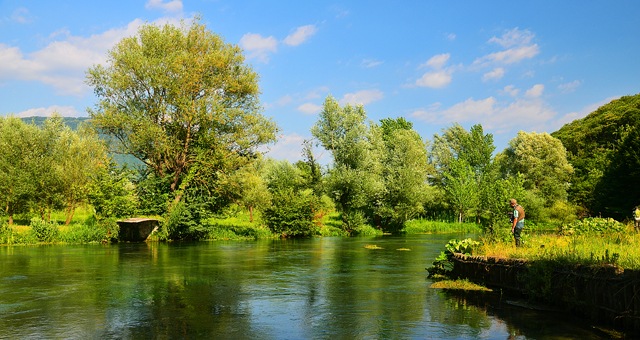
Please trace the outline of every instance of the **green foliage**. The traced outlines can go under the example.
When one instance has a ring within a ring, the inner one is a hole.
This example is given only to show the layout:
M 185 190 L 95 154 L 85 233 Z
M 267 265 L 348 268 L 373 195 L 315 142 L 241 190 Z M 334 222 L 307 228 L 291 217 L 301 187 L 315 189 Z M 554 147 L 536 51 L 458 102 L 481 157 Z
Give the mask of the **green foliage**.
M 3 221 L 1 224 L 0 222 L 0 244 L 6 244 L 10 245 L 13 244 L 15 239 L 14 232 L 13 228 Z
M 571 200 L 582 206 L 586 207 L 591 214 L 615 218 L 620 220 L 628 216 L 630 209 L 640 201 L 640 158 L 637 153 L 640 148 L 640 94 L 622 97 L 602 106 L 585 117 L 571 122 L 552 134 L 556 138 L 560 139 L 567 150 L 569 162 L 574 166 L 575 172 L 569 192 Z
M 71 224 L 60 232 L 58 239 L 56 241 L 68 243 L 82 244 L 83 243 L 108 243 L 117 239 L 119 228 L 114 218 L 97 220 L 94 216 L 84 221 L 84 223 L 75 223 Z
M 359 226 L 354 228 L 352 234 L 350 235 L 357 236 L 364 236 L 368 237 L 375 236 L 381 236 L 383 235 L 383 231 L 381 229 L 377 229 L 369 225 L 361 225 Z
M 560 140 L 546 133 L 540 133 L 520 131 L 517 136 L 509 142 L 509 147 L 503 152 L 505 157 L 501 158 L 501 170 L 508 175 L 523 174 L 523 187 L 527 190 L 535 192 L 537 196 L 543 198 L 546 206 L 551 206 L 554 202 L 566 200 L 569 183 L 574 168 L 568 161 L 566 151 Z
M 575 221 L 566 225 L 562 225 L 559 229 L 559 233 L 562 235 L 572 235 L 595 234 L 601 234 L 613 232 L 620 232 L 625 229 L 625 225 L 611 218 L 584 218 L 584 219 Z
M 382 160 L 382 177 L 384 188 L 380 199 L 373 211 L 377 215 L 374 219 L 378 222 L 378 226 L 390 232 L 398 232 L 406 221 L 417 216 L 424 211 L 424 204 L 428 200 L 429 188 L 427 182 L 428 168 L 426 148 L 424 143 L 418 133 L 411 129 L 410 125 L 400 117 L 396 120 L 382 120 L 382 127 L 385 150 Z
M 314 222 L 314 208 L 318 205 L 317 200 L 310 189 L 296 193 L 292 188 L 286 188 L 273 193 L 272 205 L 264 210 L 263 215 L 264 222 L 271 231 L 283 237 L 309 237 L 318 234 L 318 228 Z
M 462 240 L 454 239 L 450 240 L 446 246 L 445 244 L 445 248 L 449 254 L 454 254 L 458 253 L 466 255 L 472 255 L 474 248 L 480 245 L 480 242 L 468 238 Z
M 87 83 L 92 86 L 99 101 L 94 109 L 90 110 L 91 121 L 98 130 L 111 138 L 119 152 L 134 156 L 144 164 L 146 173 L 153 175 L 140 198 L 144 203 L 149 196 L 153 198 L 150 204 L 141 210 L 146 213 L 167 212 L 168 229 L 173 237 L 184 238 L 188 230 L 198 233 L 199 227 L 188 219 L 205 211 L 214 212 L 237 199 L 238 192 L 223 191 L 228 176 L 252 160 L 261 146 L 275 141 L 276 125 L 260 113 L 258 76 L 245 62 L 241 48 L 224 42 L 221 37 L 209 31 L 197 19 L 190 23 L 183 22 L 180 27 L 169 24 L 160 26 L 149 24 L 141 26 L 136 35 L 122 39 L 110 50 L 105 64 L 92 67 L 87 74 Z M 172 206 L 191 195 L 186 206 Z M 164 204 L 159 204 L 160 198 L 166 198 Z
M 192 212 L 184 202 L 176 202 L 169 211 L 163 225 L 168 238 L 171 240 L 200 239 L 206 234 L 206 229 L 196 221 L 192 216 Z
M 483 175 L 482 184 L 480 190 L 480 208 L 482 220 L 482 225 L 485 233 L 491 234 L 502 227 L 509 225 L 508 212 L 511 210 L 508 204 L 510 198 L 523 197 L 524 191 L 522 186 L 523 180 L 521 175 L 504 178 L 502 178 L 496 167 L 492 165 Z M 523 205 L 526 210 L 526 204 Z
M 326 99 L 318 120 L 312 128 L 312 135 L 319 140 L 321 145 L 332 154 L 334 166 L 328 173 L 327 184 L 327 191 L 329 195 L 336 203 L 336 207 L 343 216 L 343 227 L 347 232 L 373 218 L 375 207 L 380 206 L 384 190 L 384 185 L 382 175 L 382 160 L 384 153 L 384 148 L 381 130 L 373 124 L 366 124 L 366 112 L 362 106 L 355 106 L 348 105 L 341 107 L 337 100 L 329 96 Z
M 445 246 L 445 251 L 442 251 L 433 263 L 433 267 L 427 268 L 430 277 L 443 276 L 447 276 L 453 268 L 453 261 L 452 261 L 454 254 L 459 253 L 467 255 L 472 255 L 475 247 L 476 249 L 481 243 L 468 238 L 463 240 L 453 239 L 448 242 Z
M 436 233 L 479 233 L 482 231 L 478 224 L 472 223 L 467 223 L 447 222 L 422 219 L 413 219 L 405 222 L 404 227 L 401 231 L 407 234 Z
M 30 225 L 32 232 L 39 241 L 49 243 L 57 240 L 59 233 L 58 227 L 57 223 L 53 222 L 49 222 L 45 221 L 37 217 L 31 219 Z
M 210 218 L 202 224 L 206 225 L 207 232 L 204 238 L 208 240 L 253 240 L 269 238 L 273 238 L 274 236 L 268 228 L 249 221 L 249 217 L 242 215 L 242 217 Z
M 136 195 L 139 199 L 138 212 L 143 215 L 164 215 L 167 211 L 170 194 L 168 189 L 170 180 L 170 176 L 159 177 L 152 173 L 145 173 L 135 182 Z
M 108 218 L 115 217 L 124 218 L 133 216 L 136 213 L 138 204 L 138 198 L 135 192 L 136 188 L 130 178 L 133 174 L 126 169 L 118 168 L 112 161 L 107 165 L 97 170 L 93 175 L 93 180 L 89 187 L 88 199 L 95 210 L 95 214 L 100 218 Z
M 55 210 L 65 208 L 66 212 L 65 224 L 69 224 L 77 206 L 86 202 L 92 174 L 106 158 L 104 145 L 92 131 L 81 126 L 77 132 L 64 125 L 60 117 L 54 116 L 46 119 L 41 126 L 28 124 L 17 118 L 0 118 L 0 189 L 3 193 L 2 204 L 11 224 L 14 215 L 30 211 L 37 212 L 43 218 Z

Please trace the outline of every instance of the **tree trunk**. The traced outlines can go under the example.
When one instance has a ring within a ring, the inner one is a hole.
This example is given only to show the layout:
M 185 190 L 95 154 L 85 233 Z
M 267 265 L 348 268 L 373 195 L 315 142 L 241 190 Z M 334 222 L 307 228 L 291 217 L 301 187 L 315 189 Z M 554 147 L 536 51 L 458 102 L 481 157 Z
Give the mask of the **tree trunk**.
M 253 206 L 249 206 L 250 222 L 253 223 Z
M 72 203 L 71 202 L 67 208 L 66 215 L 65 225 L 69 225 L 74 215 L 75 211 L 75 205 Z

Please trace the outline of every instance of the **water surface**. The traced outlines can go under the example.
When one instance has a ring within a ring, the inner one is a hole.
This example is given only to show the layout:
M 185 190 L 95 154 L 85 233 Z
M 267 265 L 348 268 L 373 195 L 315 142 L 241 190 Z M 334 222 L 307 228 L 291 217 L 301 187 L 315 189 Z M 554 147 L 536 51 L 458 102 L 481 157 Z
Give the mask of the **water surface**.
M 402 237 L 359 238 L 322 238 L 307 240 L 270 240 L 249 242 L 157 243 L 69 246 L 0 247 L 0 338 L 129 339 L 183 338 L 256 339 L 598 339 L 602 335 L 590 327 L 559 313 L 534 311 L 506 304 L 499 294 L 481 296 L 477 293 L 462 295 L 429 288 L 431 282 L 425 271 L 452 235 L 421 235 Z

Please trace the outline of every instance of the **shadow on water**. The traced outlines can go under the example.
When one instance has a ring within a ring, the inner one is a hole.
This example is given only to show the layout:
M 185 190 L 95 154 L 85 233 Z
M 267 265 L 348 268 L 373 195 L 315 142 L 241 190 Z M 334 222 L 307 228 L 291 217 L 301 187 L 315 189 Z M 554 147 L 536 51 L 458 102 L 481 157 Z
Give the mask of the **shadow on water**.
M 495 317 L 499 322 L 504 324 L 508 334 L 508 339 L 528 338 L 543 339 L 620 339 L 625 338 L 624 334 L 614 331 L 597 327 L 564 311 L 541 305 L 532 304 L 523 298 L 503 295 L 501 291 L 485 292 L 454 290 L 442 290 L 442 294 L 452 303 L 461 306 L 468 306 L 484 313 L 488 316 Z
M 514 336 L 519 339 L 606 339 L 586 326 L 548 312 L 532 311 L 509 305 L 493 295 L 462 294 L 428 288 L 432 283 L 424 269 L 441 251 L 452 235 L 420 235 L 401 237 L 358 238 L 323 238 L 307 240 L 271 240 L 244 242 L 161 243 L 122 244 L 103 246 L 0 247 L 0 338 L 138 339 L 161 338 L 281 339 L 506 339 Z

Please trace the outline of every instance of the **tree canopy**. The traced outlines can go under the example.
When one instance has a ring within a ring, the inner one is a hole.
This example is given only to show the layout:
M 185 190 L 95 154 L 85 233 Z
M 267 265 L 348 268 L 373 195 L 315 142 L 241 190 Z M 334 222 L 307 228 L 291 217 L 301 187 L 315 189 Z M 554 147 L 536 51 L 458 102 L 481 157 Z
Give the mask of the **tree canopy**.
M 93 87 L 100 102 L 90 112 L 93 124 L 101 131 L 115 138 L 119 152 L 133 155 L 145 164 L 157 178 L 167 178 L 168 191 L 172 193 L 175 202 L 180 201 L 186 189 L 204 176 L 210 177 L 239 168 L 256 153 L 258 147 L 275 140 L 276 125 L 262 115 L 259 99 L 258 75 L 245 63 L 241 48 L 224 42 L 219 36 L 208 31 L 204 25 L 194 20 L 189 26 L 183 22 L 181 28 L 167 24 L 163 26 L 145 25 L 140 28 L 137 35 L 123 39 L 108 53 L 107 65 L 95 65 L 87 72 L 87 83 Z

